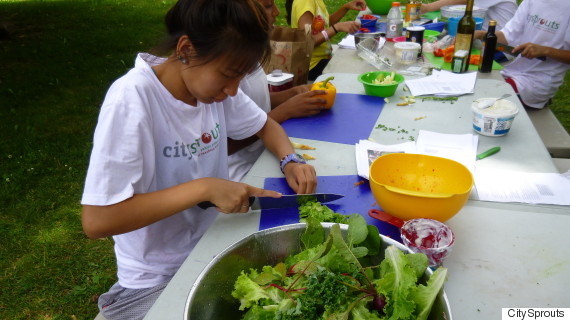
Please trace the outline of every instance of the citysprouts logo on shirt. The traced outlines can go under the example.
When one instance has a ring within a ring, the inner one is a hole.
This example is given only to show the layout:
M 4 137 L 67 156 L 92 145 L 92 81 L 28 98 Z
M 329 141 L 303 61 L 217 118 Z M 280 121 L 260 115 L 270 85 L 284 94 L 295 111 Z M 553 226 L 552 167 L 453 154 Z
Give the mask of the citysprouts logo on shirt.
M 213 130 L 201 134 L 201 135 L 190 142 L 180 141 L 176 141 L 171 145 L 163 147 L 163 156 L 166 158 L 186 158 L 189 160 L 196 156 L 200 156 L 208 153 L 218 148 L 219 144 L 219 130 L 220 126 L 218 122 Z
M 532 25 L 537 28 L 541 29 L 545 31 L 553 33 L 560 28 L 560 23 L 552 20 L 546 19 L 540 16 L 535 14 L 536 15 L 528 15 L 527 17 L 527 21 Z

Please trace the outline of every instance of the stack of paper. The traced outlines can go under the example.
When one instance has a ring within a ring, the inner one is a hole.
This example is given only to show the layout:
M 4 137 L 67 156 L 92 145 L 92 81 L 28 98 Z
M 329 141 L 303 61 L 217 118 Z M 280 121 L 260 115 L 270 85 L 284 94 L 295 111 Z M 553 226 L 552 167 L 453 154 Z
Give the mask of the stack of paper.
M 478 140 L 478 136 L 471 134 L 464 134 L 460 135 L 439 133 L 422 130 L 420 130 L 418 137 L 417 142 L 408 142 L 400 144 L 388 145 L 384 145 L 366 140 L 361 140 L 355 145 L 356 163 L 358 175 L 369 180 L 369 167 L 376 158 L 387 153 L 404 153 L 423 154 L 447 158 L 462 163 L 472 172 L 474 171 Z
M 478 195 L 480 200 L 484 201 L 503 202 L 515 202 L 535 204 L 543 204 L 570 205 L 570 197 L 568 197 L 568 190 L 570 190 L 570 181 L 563 174 L 549 173 L 537 173 L 513 172 L 486 170 L 478 170 L 474 177 Z
M 360 140 L 355 146 L 356 161 L 357 171 L 358 175 L 366 179 L 369 179 L 369 168 L 373 161 L 380 156 L 387 153 L 415 153 L 415 142 L 408 142 L 400 144 L 390 145 L 384 145 L 365 140 Z
M 447 134 L 432 132 L 424 130 L 420 130 L 416 144 L 417 153 L 422 154 L 441 157 L 456 161 L 464 165 L 473 173 L 475 166 L 477 152 L 478 140 L 479 136 L 471 134 Z
M 446 96 L 455 96 L 473 93 L 476 79 L 477 72 L 463 73 L 459 74 L 441 70 L 433 70 L 433 71 L 431 76 L 410 80 L 406 80 L 405 82 L 412 95 L 417 96 L 427 95 Z

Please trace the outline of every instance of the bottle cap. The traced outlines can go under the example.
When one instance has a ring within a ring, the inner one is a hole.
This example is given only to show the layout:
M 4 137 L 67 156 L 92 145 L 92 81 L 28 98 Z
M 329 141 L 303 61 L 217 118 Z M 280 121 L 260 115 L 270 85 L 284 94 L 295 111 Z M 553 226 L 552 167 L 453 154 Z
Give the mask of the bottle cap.
M 497 22 L 498 21 L 492 20 L 489 21 L 489 26 L 496 26 Z
M 392 2 L 392 7 L 400 6 L 400 2 Z

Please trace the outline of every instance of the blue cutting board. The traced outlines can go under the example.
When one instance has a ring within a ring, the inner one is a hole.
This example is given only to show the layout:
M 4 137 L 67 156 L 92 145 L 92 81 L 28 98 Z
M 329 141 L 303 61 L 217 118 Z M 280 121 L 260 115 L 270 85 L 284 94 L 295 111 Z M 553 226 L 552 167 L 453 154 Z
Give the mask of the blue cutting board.
M 344 197 L 335 201 L 324 204 L 336 212 L 344 215 L 348 215 L 356 213 L 360 214 L 364 217 L 368 224 L 375 225 L 379 230 L 381 234 L 401 242 L 399 228 L 387 223 L 373 218 L 368 215 L 368 211 L 373 208 L 380 209 L 372 194 L 368 181 L 356 175 L 346 175 L 342 176 L 318 176 L 317 193 L 332 193 L 344 195 Z M 261 210 L 260 226 L 260 230 L 288 224 L 299 223 L 299 213 L 298 208 L 284 208 L 282 209 Z M 285 194 L 294 194 L 284 178 L 265 178 L 264 189 L 275 190 Z M 363 180 L 365 183 L 354 185 Z
M 384 105 L 384 98 L 364 95 L 337 93 L 333 107 L 314 116 L 301 118 L 292 118 L 282 123 L 282 126 L 290 137 L 309 139 L 346 144 L 356 144 L 362 139 L 367 139 L 375 125 Z

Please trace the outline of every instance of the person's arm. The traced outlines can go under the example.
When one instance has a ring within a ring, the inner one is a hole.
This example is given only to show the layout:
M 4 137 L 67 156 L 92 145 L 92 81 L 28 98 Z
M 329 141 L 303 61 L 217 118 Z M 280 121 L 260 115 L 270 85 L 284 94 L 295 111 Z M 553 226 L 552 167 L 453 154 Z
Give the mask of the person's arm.
M 271 106 L 272 109 L 278 106 L 294 96 L 310 91 L 312 84 L 308 84 L 304 85 L 299 85 L 285 90 L 274 92 L 269 92 L 270 96 Z
M 280 124 L 289 119 L 310 116 L 318 114 L 323 109 L 323 105 L 327 102 L 323 99 L 315 96 L 326 94 L 326 91 L 320 90 L 310 91 L 311 84 L 306 85 L 300 85 L 286 90 L 275 92 L 270 92 L 271 110 L 267 115 Z M 228 154 L 230 155 L 250 145 L 260 139 L 255 135 L 248 138 L 240 140 L 234 140 L 228 137 Z
M 330 39 L 338 32 L 353 33 L 357 31 L 360 27 L 360 21 L 345 21 L 328 25 L 330 26 L 323 31 L 327 34 L 326 38 L 322 32 L 318 32 L 312 35 L 315 47 L 316 47 L 327 41 L 327 38 Z M 305 30 L 305 25 L 312 25 L 314 17 L 311 12 L 307 11 L 299 18 L 298 23 L 298 29 Z
M 423 14 L 434 11 L 440 10 L 442 6 L 455 5 L 466 4 L 468 0 L 439 0 L 434 2 L 428 3 L 422 3 L 420 7 L 420 13 Z
M 268 115 L 278 123 L 282 123 L 287 120 L 293 118 L 297 118 L 310 116 L 318 114 L 324 107 L 326 100 L 321 97 L 323 95 L 327 92 L 323 90 L 315 90 L 299 94 L 287 100 L 269 112 Z
M 272 152 L 278 159 L 282 159 L 289 154 L 295 153 L 288 136 L 280 125 L 268 116 L 266 123 L 257 134 L 263 142 L 266 148 Z M 297 163 L 293 162 L 289 162 L 284 169 L 284 174 L 289 186 L 297 193 L 300 194 L 314 193 L 316 189 L 316 173 L 314 167 L 310 165 Z
M 249 196 L 264 196 L 279 197 L 280 193 L 273 191 L 260 189 L 246 184 L 233 182 L 217 178 L 200 178 L 165 189 L 153 192 L 141 194 L 136 194 L 130 198 L 116 204 L 103 206 L 83 205 L 82 212 L 82 225 L 87 236 L 91 238 L 100 238 L 124 233 L 136 230 L 161 220 L 193 206 L 204 201 L 209 201 L 215 204 L 218 210 L 225 213 L 238 212 L 245 212 L 249 210 L 248 200 Z
M 366 9 L 366 2 L 363 0 L 355 0 L 346 3 L 339 8 L 336 12 L 329 16 L 329 23 L 331 26 L 336 24 L 337 23 L 351 10 L 356 10 L 360 11 Z
M 566 64 L 570 64 L 570 50 L 566 50 L 558 49 L 529 42 L 522 44 L 517 46 L 513 48 L 513 53 L 519 52 L 524 57 L 529 59 L 533 59 L 539 57 L 545 57 L 548 59 L 552 59 Z

